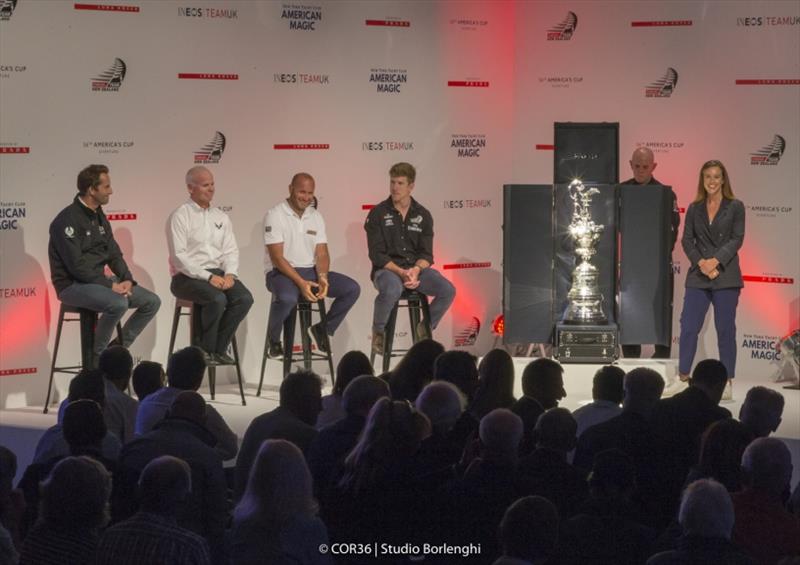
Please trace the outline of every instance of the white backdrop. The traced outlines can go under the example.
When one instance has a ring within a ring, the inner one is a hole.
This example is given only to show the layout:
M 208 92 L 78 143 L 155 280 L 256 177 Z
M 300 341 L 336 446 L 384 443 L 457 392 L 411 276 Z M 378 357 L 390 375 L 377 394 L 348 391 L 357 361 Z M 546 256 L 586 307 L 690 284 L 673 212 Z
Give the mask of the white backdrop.
M 107 208 L 117 238 L 138 281 L 163 297 L 162 311 L 133 347 L 135 356 L 165 361 L 172 313 L 165 236 L 166 216 L 187 197 L 182 177 L 205 147 L 224 136 L 225 146 L 218 163 L 209 164 L 218 182 L 215 202 L 231 215 L 240 247 L 243 280 L 257 300 L 238 334 L 247 381 L 257 381 L 270 298 L 263 284 L 261 222 L 264 212 L 284 197 L 292 174 L 302 170 L 315 175 L 320 208 L 328 225 L 333 267 L 359 280 L 363 295 L 334 339 L 334 352 L 367 348 L 373 299 L 363 227 L 364 207 L 387 197 L 389 166 L 404 159 L 419 168 L 414 196 L 433 212 L 436 224 L 435 261 L 458 290 L 457 301 L 435 335 L 449 348 L 459 346 L 482 354 L 494 343 L 490 323 L 501 310 L 502 184 L 551 182 L 554 121 L 619 121 L 622 179 L 629 177 L 628 154 L 641 143 L 657 152 L 657 178 L 675 188 L 682 208 L 694 197 L 700 164 L 713 157 L 727 164 L 735 193 L 749 206 L 742 266 L 748 280 L 739 308 L 739 371 L 769 375 L 776 365 L 768 349 L 776 339 L 798 325 L 800 242 L 800 5 L 796 2 L 295 2 L 110 0 L 105 2 L 3 0 L 0 11 L 0 408 L 43 403 L 59 303 L 49 282 L 47 247 L 49 221 L 74 197 L 76 173 L 88 163 L 107 163 L 115 191 Z M 669 97 L 646 97 L 646 87 L 667 75 L 670 68 L 679 77 Z M 675 327 L 676 334 L 687 261 L 678 249 Z M 709 324 L 699 355 L 716 355 L 714 324 Z M 64 337 L 64 355 L 77 354 L 76 328 Z M 761 166 L 758 154 L 768 146 L 779 157 Z M 124 79 L 108 88 L 106 81 L 124 66 Z M 463 144 L 480 150 L 458 155 Z M 480 324 L 477 341 L 466 338 Z

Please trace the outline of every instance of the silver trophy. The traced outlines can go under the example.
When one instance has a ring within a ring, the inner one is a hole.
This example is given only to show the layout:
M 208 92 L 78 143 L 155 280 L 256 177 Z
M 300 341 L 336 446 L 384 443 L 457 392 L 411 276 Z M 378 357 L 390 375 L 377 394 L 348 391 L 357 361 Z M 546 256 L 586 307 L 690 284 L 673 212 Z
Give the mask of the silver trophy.
M 574 204 L 572 220 L 569 226 L 569 233 L 575 244 L 575 253 L 577 257 L 577 263 L 572 275 L 572 284 L 567 296 L 569 302 L 563 322 L 569 324 L 599 325 L 607 322 L 603 307 L 603 298 L 598 285 L 599 269 L 590 262 L 596 251 L 597 244 L 604 229 L 603 225 L 595 224 L 591 217 L 591 200 L 593 195 L 600 192 L 596 187 L 588 188 L 579 180 L 575 180 L 570 183 L 568 190 Z

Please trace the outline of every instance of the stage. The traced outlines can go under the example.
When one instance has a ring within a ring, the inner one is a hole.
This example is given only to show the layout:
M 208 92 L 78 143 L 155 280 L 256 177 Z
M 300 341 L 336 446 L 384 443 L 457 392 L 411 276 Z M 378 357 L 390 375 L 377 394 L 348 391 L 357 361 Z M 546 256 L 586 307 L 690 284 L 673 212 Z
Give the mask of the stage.
M 276 407 L 278 403 L 281 367 L 279 361 L 269 361 L 261 396 L 255 397 L 258 383 L 258 374 L 246 375 L 245 390 L 247 405 L 242 406 L 233 370 L 217 370 L 216 398 L 211 400 L 206 385 L 199 389 L 208 402 L 214 405 L 241 439 L 247 427 L 253 418 Z M 44 431 L 55 423 L 57 410 L 53 406 L 47 415 L 42 414 L 42 406 L 26 406 L 12 409 L 0 410 L 0 444 L 6 446 L 16 453 L 18 458 L 17 481 L 31 460 L 38 440 Z M 800 477 L 800 391 L 782 389 L 783 383 L 773 383 L 767 379 L 743 376 L 735 379 L 733 391 L 734 400 L 723 404 L 736 418 L 747 390 L 753 386 L 762 385 L 779 391 L 786 400 L 782 423 L 775 436 L 785 441 L 792 452 L 794 467 L 793 485 Z M 591 401 L 592 376 L 601 365 L 589 364 L 564 364 L 564 385 L 568 396 L 561 401 L 560 405 L 572 410 Z M 667 383 L 672 382 L 676 373 L 676 360 L 653 360 L 649 359 L 631 360 L 621 359 L 617 364 L 627 371 L 637 366 L 646 366 L 654 369 L 664 376 Z M 521 396 L 521 376 L 524 368 L 533 358 L 516 357 L 514 361 L 515 367 L 515 396 Z M 57 398 L 63 398 L 68 380 L 68 375 L 56 379 Z M 320 373 L 326 383 L 325 394 L 330 390 L 330 376 L 326 373 Z M 325 363 L 315 363 L 315 370 L 323 370 Z

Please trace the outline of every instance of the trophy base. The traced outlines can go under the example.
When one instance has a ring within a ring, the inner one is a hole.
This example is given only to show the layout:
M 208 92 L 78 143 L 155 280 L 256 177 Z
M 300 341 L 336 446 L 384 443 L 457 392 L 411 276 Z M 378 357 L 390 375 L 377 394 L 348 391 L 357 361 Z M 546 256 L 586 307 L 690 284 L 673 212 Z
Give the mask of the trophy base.
M 618 358 L 618 329 L 616 324 L 579 325 L 562 322 L 556 325 L 556 339 L 555 356 L 560 363 L 610 363 Z

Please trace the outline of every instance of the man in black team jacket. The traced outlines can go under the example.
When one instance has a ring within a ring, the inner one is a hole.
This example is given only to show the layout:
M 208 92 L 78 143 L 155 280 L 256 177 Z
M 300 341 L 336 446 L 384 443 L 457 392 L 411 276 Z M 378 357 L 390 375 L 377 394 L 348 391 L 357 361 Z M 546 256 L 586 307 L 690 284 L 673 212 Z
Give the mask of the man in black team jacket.
M 414 289 L 426 295 L 435 297 L 430 306 L 430 326 L 435 329 L 455 298 L 455 287 L 437 271 L 430 267 L 433 263 L 433 219 L 429 211 L 412 198 L 416 174 L 415 168 L 410 163 L 396 163 L 390 170 L 390 197 L 375 206 L 369 213 L 365 223 L 369 256 L 372 263 L 371 278 L 378 292 L 374 308 L 372 349 L 382 355 L 384 344 L 384 330 L 392 309 L 405 288 Z M 424 323 L 420 322 L 416 332 L 422 337 L 427 337 Z
M 61 211 L 52 222 L 49 229 L 50 237 L 48 251 L 52 281 L 59 299 L 64 304 L 101 313 L 95 332 L 94 347 L 95 359 L 107 346 L 116 325 L 129 308 L 136 309 L 123 328 L 123 345 L 128 348 L 160 308 L 159 296 L 137 285 L 113 236 L 111 228 L 101 206 L 107 204 L 112 193 L 108 166 L 91 164 L 80 172 L 77 179 L 78 193 L 71 204 Z M 114 276 L 109 278 L 104 272 L 107 265 Z
M 654 154 L 648 147 L 639 147 L 633 153 L 630 164 L 634 177 L 620 184 L 627 185 L 663 185 L 652 174 L 657 165 L 654 161 Z M 674 276 L 670 267 L 670 278 L 669 282 L 670 294 L 670 308 L 669 319 L 670 334 L 667 344 L 655 344 L 655 350 L 653 358 L 671 358 L 671 327 L 672 297 L 674 293 Z M 677 240 L 680 223 L 680 215 L 675 192 L 670 188 L 672 200 L 672 209 L 670 213 L 671 229 L 671 252 Z M 624 358 L 639 358 L 641 354 L 641 346 L 637 344 L 633 345 L 622 344 L 622 350 Z

